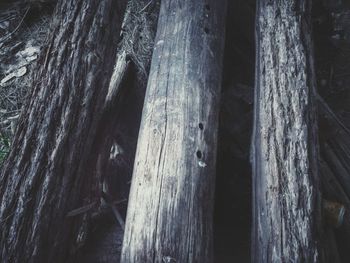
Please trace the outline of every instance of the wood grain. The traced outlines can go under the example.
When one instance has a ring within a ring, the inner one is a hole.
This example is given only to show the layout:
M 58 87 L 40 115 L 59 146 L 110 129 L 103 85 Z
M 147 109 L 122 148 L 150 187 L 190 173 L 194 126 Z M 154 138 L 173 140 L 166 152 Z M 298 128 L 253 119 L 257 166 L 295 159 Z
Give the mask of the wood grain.
M 158 26 L 138 142 L 128 209 L 121 263 L 134 262 L 200 262 L 213 262 L 212 245 L 212 224 L 214 197 L 218 116 L 222 69 L 223 47 L 225 32 L 225 1 L 183 0 L 164 0 L 161 4 Z
M 122 1 L 108 0 L 60 0 L 57 4 L 52 23 L 50 36 L 41 56 L 37 70 L 32 82 L 32 88 L 22 113 L 9 157 L 1 174 L 0 181 L 0 262 L 20 263 L 25 262 L 69 262 L 71 257 L 86 239 L 88 217 L 86 213 L 73 217 L 66 217 L 70 211 L 98 200 L 95 187 L 98 183 L 93 172 L 96 154 L 93 150 L 93 144 L 98 128 L 98 124 L 102 114 L 115 59 L 122 22 L 122 16 L 126 3 Z

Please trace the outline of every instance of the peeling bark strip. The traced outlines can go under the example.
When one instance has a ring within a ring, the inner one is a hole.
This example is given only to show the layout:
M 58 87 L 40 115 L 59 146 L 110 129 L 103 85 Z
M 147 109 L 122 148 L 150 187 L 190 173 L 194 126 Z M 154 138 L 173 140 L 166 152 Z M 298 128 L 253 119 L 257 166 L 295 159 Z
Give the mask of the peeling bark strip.
M 0 178 L 0 223 L 1 227 L 0 244 L 0 262 L 69 262 L 68 256 L 85 240 L 86 213 L 73 217 L 66 217 L 70 211 L 94 202 L 96 197 L 91 189 L 97 184 L 89 166 L 96 154 L 92 150 L 92 145 L 107 94 L 109 81 L 111 77 L 120 31 L 124 6 L 123 1 L 111 0 L 61 0 L 57 5 L 50 40 L 45 50 L 33 81 L 33 89 L 24 108 L 11 152 Z
M 161 6 L 158 27 L 144 107 L 134 168 L 121 262 L 125 263 L 164 262 L 213 262 L 212 247 L 212 224 L 217 135 L 218 114 L 222 67 L 225 13 L 225 0 L 163 0 Z
M 252 262 L 322 262 L 322 256 L 318 248 L 319 204 L 319 192 L 317 162 L 317 146 L 314 104 L 314 75 L 310 36 L 310 1 L 285 0 L 279 1 L 260 0 L 258 5 L 257 18 L 257 54 L 256 69 L 255 112 L 252 159 L 253 171 L 253 205 Z

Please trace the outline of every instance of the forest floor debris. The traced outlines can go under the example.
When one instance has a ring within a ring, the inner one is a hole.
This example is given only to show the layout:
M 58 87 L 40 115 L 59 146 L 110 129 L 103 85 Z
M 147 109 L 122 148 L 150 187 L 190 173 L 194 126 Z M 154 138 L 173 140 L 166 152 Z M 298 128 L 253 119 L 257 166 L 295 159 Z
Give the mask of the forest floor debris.
M 29 81 L 37 60 L 39 56 L 40 50 L 47 36 L 50 17 L 52 6 L 38 11 L 38 7 L 25 1 L 15 1 L 13 2 L 5 2 L 0 4 L 0 168 L 10 149 L 11 141 L 15 131 L 17 121 L 19 117 L 21 108 L 31 84 Z

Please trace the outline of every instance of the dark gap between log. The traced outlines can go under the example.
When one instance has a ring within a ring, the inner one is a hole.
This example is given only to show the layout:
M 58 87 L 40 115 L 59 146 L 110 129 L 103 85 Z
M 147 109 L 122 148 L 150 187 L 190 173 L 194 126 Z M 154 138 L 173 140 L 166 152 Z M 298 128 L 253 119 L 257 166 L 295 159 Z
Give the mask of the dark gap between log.
M 215 262 L 225 263 L 232 262 L 250 262 L 251 208 L 251 170 L 249 160 L 250 138 L 252 130 L 252 98 L 254 82 L 254 74 L 255 54 L 254 37 L 255 1 L 229 1 L 228 16 L 226 30 L 225 59 L 224 64 L 224 78 L 222 94 L 219 130 L 219 139 L 217 169 L 215 210 L 214 219 L 214 238 Z

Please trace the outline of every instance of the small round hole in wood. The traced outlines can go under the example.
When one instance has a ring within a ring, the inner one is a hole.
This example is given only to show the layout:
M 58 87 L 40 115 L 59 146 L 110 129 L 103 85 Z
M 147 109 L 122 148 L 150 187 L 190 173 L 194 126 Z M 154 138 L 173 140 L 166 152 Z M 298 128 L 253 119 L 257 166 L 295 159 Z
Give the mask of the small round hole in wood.
M 197 158 L 200 159 L 202 158 L 202 152 L 198 150 L 196 153 Z
M 198 126 L 201 131 L 202 129 L 203 131 L 204 127 L 203 123 L 199 123 Z

